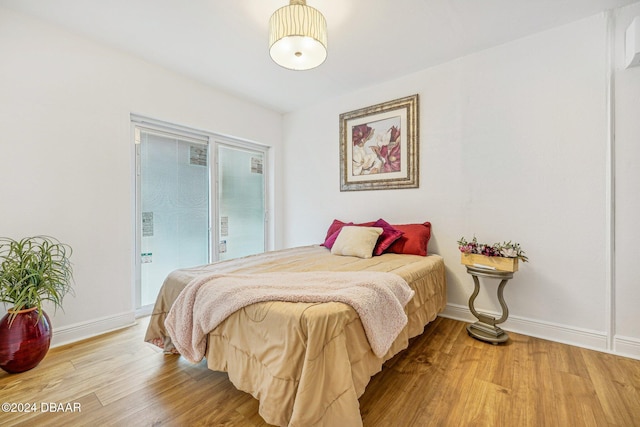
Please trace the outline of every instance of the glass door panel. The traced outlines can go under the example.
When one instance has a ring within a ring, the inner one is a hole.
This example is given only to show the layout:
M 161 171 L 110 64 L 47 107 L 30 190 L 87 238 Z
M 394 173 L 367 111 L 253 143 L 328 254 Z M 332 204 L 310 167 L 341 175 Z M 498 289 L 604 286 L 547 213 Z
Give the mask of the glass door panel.
M 264 168 L 265 154 L 260 151 L 218 144 L 217 149 L 218 175 L 218 204 L 219 240 L 218 255 L 219 261 L 264 252 L 265 248 L 265 189 Z
M 209 263 L 209 210 L 210 178 L 208 160 L 208 147 L 205 141 L 194 141 L 177 136 L 139 129 L 140 135 L 139 147 L 140 165 L 139 187 L 140 261 L 140 288 L 138 308 L 154 303 L 166 275 L 176 269 Z

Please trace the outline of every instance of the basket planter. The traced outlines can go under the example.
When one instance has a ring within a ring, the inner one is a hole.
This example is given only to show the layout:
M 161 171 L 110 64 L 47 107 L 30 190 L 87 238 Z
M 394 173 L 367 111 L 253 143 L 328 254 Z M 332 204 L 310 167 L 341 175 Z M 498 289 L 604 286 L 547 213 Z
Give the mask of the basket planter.
M 461 253 L 461 263 L 465 265 L 481 267 L 499 270 L 502 271 L 514 272 L 518 270 L 518 258 L 510 258 L 495 256 L 491 257 L 483 255 L 477 254 Z

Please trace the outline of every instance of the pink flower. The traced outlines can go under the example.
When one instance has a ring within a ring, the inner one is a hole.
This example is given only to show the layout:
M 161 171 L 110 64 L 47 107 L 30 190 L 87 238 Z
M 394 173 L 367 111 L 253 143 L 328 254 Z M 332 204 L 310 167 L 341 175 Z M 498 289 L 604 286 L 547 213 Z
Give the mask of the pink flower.
M 459 247 L 459 250 L 464 253 L 472 253 L 473 251 L 473 249 L 471 245 L 464 245 Z
M 352 128 L 352 141 L 353 145 L 357 145 L 357 144 L 366 142 L 372 135 L 373 129 L 365 123 L 360 125 L 354 126 Z

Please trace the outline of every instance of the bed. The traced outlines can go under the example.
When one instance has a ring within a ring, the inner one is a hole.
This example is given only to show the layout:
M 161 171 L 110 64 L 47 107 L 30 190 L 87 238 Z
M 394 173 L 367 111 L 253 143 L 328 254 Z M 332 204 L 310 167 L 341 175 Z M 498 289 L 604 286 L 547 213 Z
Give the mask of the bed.
M 349 305 L 339 302 L 300 302 L 266 301 L 250 305 L 235 312 L 208 333 L 205 355 L 208 369 L 227 372 L 230 380 L 238 389 L 249 393 L 259 400 L 259 413 L 267 423 L 280 426 L 362 426 L 358 401 L 371 377 L 382 369 L 383 363 L 408 346 L 409 339 L 422 333 L 425 326 L 444 309 L 446 302 L 446 279 L 443 259 L 437 255 L 425 256 L 387 253 L 369 258 L 333 255 L 325 246 L 313 245 L 282 250 L 191 268 L 176 270 L 167 277 L 157 298 L 145 339 L 169 352 L 176 351 L 164 324 L 170 309 L 187 284 L 204 275 L 217 274 L 239 274 L 243 275 L 298 272 L 371 272 L 392 273 L 403 278 L 415 293 L 404 309 L 408 321 L 384 355 L 376 356 L 372 350 L 357 312 Z

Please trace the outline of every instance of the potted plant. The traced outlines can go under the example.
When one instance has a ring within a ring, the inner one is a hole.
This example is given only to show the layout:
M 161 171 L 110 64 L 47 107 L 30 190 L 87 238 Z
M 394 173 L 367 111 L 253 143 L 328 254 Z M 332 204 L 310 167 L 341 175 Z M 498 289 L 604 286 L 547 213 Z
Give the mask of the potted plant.
M 0 301 L 12 305 L 0 322 L 0 368 L 12 373 L 27 371 L 36 366 L 48 352 L 52 334 L 49 318 L 43 309 L 43 302 L 48 301 L 53 303 L 55 309 L 62 308 L 62 302 L 65 295 L 73 292 L 71 284 L 73 280 L 72 266 L 69 260 L 72 250 L 70 246 L 48 236 L 36 236 L 17 240 L 6 238 L 0 238 Z
M 478 266 L 498 270 L 514 272 L 518 270 L 518 261 L 528 262 L 528 259 L 518 243 L 506 242 L 489 245 L 478 242 L 475 236 L 470 243 L 463 237 L 457 242 L 461 255 L 461 263 L 465 265 Z

